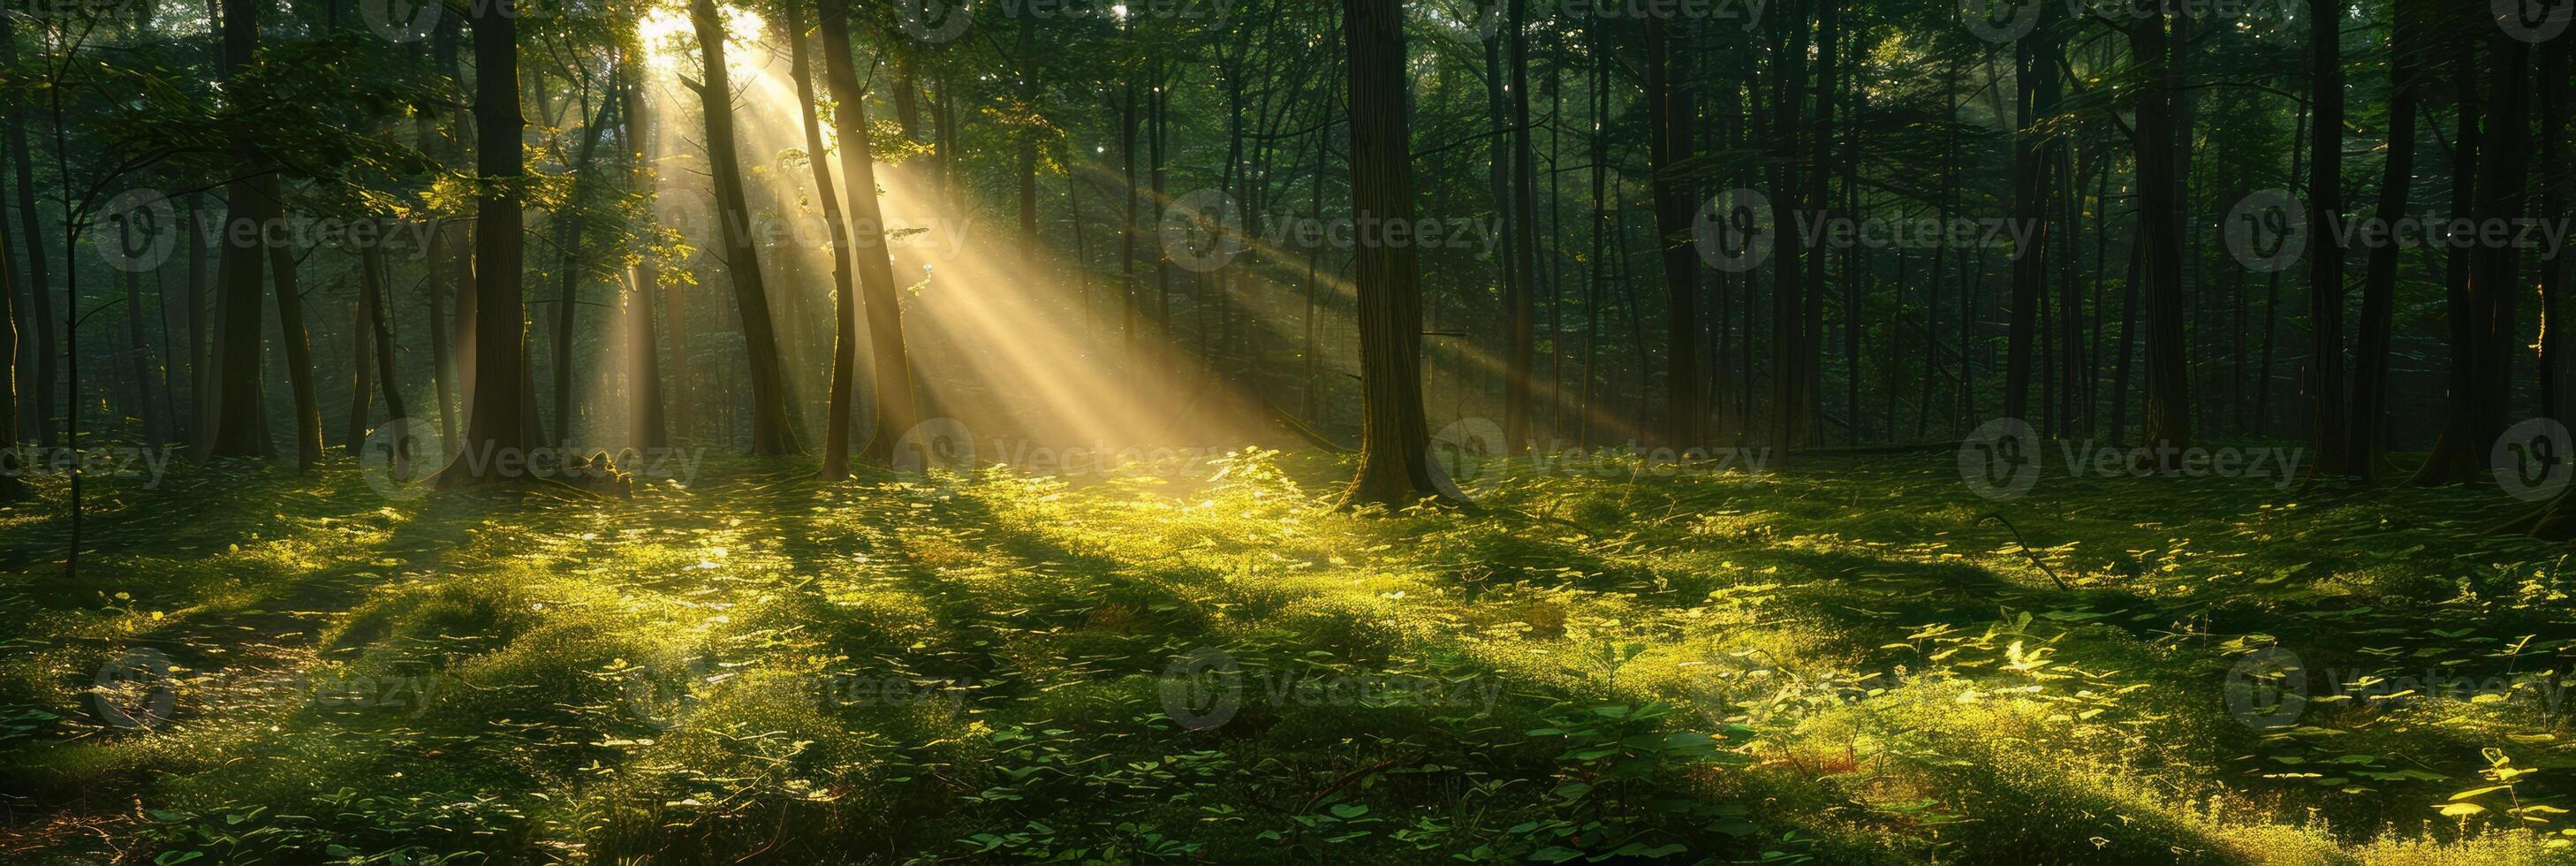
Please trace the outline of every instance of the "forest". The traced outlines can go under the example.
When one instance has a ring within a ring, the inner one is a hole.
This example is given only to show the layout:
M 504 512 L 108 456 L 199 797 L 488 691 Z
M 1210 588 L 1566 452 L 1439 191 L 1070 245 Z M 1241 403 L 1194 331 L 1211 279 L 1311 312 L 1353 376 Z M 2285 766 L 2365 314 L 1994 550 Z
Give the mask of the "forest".
M 2576 437 L 2576 280 L 2575 0 L 0 0 L 0 861 L 55 864 L 1011 863 L 2576 864 Z

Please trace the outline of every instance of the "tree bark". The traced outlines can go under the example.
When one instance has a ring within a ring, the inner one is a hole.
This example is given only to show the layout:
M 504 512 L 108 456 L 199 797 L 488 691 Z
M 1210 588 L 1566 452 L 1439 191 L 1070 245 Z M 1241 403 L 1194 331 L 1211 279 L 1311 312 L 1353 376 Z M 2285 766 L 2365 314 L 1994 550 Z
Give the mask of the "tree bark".
M 781 363 L 777 334 L 750 225 L 732 113 L 730 79 L 726 64 L 724 25 L 712 0 L 693 0 L 690 13 L 703 61 L 703 78 L 698 87 L 705 121 L 706 149 L 719 214 L 725 265 L 739 312 L 745 360 L 752 390 L 751 454 L 778 457 L 802 452 L 788 409 L 791 400 Z
M 309 333 L 305 323 L 301 293 L 293 251 L 282 245 L 268 246 L 271 276 L 280 317 L 279 325 L 296 419 L 296 440 L 299 471 L 311 471 L 323 457 L 323 434 L 320 411 L 313 381 L 314 371 Z M 265 195 L 273 209 L 279 206 L 281 185 L 272 174 L 265 182 Z
M 2366 480 L 2374 475 L 2386 444 L 2387 394 L 2399 253 L 2398 245 L 2383 243 L 2370 250 L 2353 368 L 2352 409 L 2347 447 L 2349 469 Z M 2418 61 L 2417 6 L 2396 3 L 2389 47 L 2391 82 L 2387 150 L 2376 214 L 2382 223 L 2393 224 L 2404 217 L 2409 206 L 2416 146 L 2417 92 L 2424 69 Z
M 820 19 L 827 89 L 835 105 L 835 125 L 840 144 L 841 175 L 847 191 L 852 257 L 868 324 L 877 406 L 875 430 L 860 458 L 872 465 L 890 465 L 896 443 L 916 422 L 917 408 L 908 351 L 903 334 L 900 286 L 894 277 L 874 170 L 873 144 L 852 53 L 845 0 L 822 0 Z
M 473 241 L 472 291 L 461 297 L 472 298 L 472 367 L 466 435 L 458 459 L 432 479 L 445 487 L 526 480 L 522 462 L 527 452 L 523 384 L 526 380 L 523 255 L 524 207 L 518 186 L 525 173 L 521 138 L 525 125 L 520 102 L 515 20 L 500 3 L 472 6 L 473 42 L 476 69 L 474 117 L 479 194 Z
M 274 451 L 265 430 L 261 369 L 263 304 L 261 280 L 265 262 L 259 239 L 263 218 L 275 211 L 261 180 L 262 161 L 250 133 L 244 130 L 230 142 L 236 176 L 226 184 L 226 207 L 219 262 L 217 312 L 208 368 L 202 377 L 208 388 L 198 404 L 193 457 L 197 461 L 226 456 L 271 457 Z M 254 0 L 224 0 L 222 70 L 227 80 L 246 71 L 257 48 L 259 3 Z
M 2165 16 L 2160 13 L 2143 16 L 2128 26 L 2128 40 L 2146 86 L 2138 93 L 2134 142 L 2144 246 L 2141 264 L 2146 321 L 2145 332 L 2146 399 L 2142 433 L 2142 463 L 2163 470 L 2179 469 L 2182 451 L 2192 443 L 2192 422 L 2183 328 L 2181 269 L 2184 256 L 2177 145 L 2168 131 L 2173 128 L 2175 90 Z
M 1420 378 L 1421 308 L 1415 252 L 1412 247 L 1364 237 L 1355 249 L 1363 406 L 1362 443 L 1355 477 L 1336 504 L 1345 509 L 1376 505 L 1402 509 L 1430 497 L 1462 504 L 1466 501 L 1431 460 Z M 1347 49 L 1353 205 L 1357 226 L 1413 221 L 1403 0 L 1344 0 L 1344 36 Z
M 1646 23 L 1645 98 L 1648 102 L 1652 195 L 1658 252 L 1668 310 L 1666 342 L 1667 414 L 1663 440 L 1677 452 L 1702 444 L 1703 408 L 1698 360 L 1698 267 L 1692 237 L 1693 202 L 1679 165 L 1690 159 L 1694 142 L 1692 100 L 1683 82 L 1689 77 L 1687 46 L 1676 50 L 1672 22 L 1657 19 Z
M 814 178 L 817 208 L 823 213 L 832 246 L 835 311 L 824 453 L 819 475 L 826 480 L 841 480 L 848 476 L 852 404 L 855 385 L 857 304 L 851 263 L 854 255 L 825 154 L 825 147 L 817 111 L 811 59 L 804 31 L 803 3 L 790 0 L 784 6 L 791 61 L 809 167 Z M 836 4 L 844 0 L 818 0 L 825 4 Z
M 2346 412 L 2345 350 L 2343 344 L 2343 253 L 2334 230 L 2342 215 L 2341 182 L 2344 110 L 2344 75 L 2341 67 L 2340 30 L 2343 8 L 2341 0 L 2309 0 L 2309 11 L 2313 144 L 2308 195 L 2310 310 L 2313 344 L 2310 363 L 2310 442 L 2316 453 L 2314 472 L 2320 475 L 2352 474 Z

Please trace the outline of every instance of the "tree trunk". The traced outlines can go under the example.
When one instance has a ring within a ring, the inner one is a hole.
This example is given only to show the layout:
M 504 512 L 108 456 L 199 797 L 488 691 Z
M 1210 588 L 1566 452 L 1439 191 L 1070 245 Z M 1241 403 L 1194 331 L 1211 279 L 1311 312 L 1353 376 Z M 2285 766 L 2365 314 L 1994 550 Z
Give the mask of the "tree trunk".
M 1336 504 L 1344 509 L 1375 505 L 1401 509 L 1429 497 L 1465 503 L 1430 456 L 1427 426 L 1422 406 L 1420 367 L 1421 305 L 1413 247 L 1363 238 L 1355 250 L 1363 399 L 1362 440 L 1356 476 Z M 1348 96 L 1354 218 L 1360 226 L 1413 221 L 1403 0 L 1344 0 L 1344 35 L 1348 56 Z
M 585 126 L 580 147 L 571 169 L 573 175 L 572 188 L 560 212 L 552 215 L 559 254 L 557 271 L 558 289 L 553 320 L 554 327 L 551 377 L 555 443 L 568 446 L 572 441 L 574 406 L 574 329 L 581 273 L 580 249 L 588 224 L 588 216 L 581 199 L 591 185 L 592 168 L 599 140 L 620 100 L 605 94 L 597 111 Z
M 258 236 L 263 217 L 274 212 L 260 178 L 261 164 L 249 132 L 243 131 L 231 143 L 237 176 L 226 184 L 226 214 L 222 229 L 216 321 L 208 367 L 202 377 L 207 387 L 197 407 L 193 456 L 197 462 L 224 456 L 270 457 L 273 453 L 263 418 L 261 278 L 265 264 Z M 226 79 L 246 71 L 257 48 L 259 3 L 254 0 L 224 0 L 222 69 Z
M 788 409 L 791 402 L 757 250 L 751 234 L 732 111 L 729 74 L 725 64 L 725 32 L 713 0 L 693 0 L 690 14 L 703 60 L 703 80 L 698 88 L 705 120 L 706 148 L 720 220 L 721 246 L 740 317 L 745 361 L 752 391 L 752 454 L 774 457 L 802 452 Z
M 472 291 L 464 296 L 473 302 L 472 353 L 467 429 L 459 458 L 434 478 L 436 484 L 449 487 L 526 480 L 521 462 L 526 454 L 524 405 L 526 319 L 523 294 L 524 212 L 514 187 L 524 174 L 522 139 L 525 122 L 520 103 L 515 20 L 500 3 L 472 7 L 473 41 L 476 68 L 474 117 L 477 174 L 481 180 L 473 242 Z
M 1535 360 L 1535 305 L 1538 238 L 1528 77 L 1529 57 L 1526 19 L 1529 0 L 1510 0 L 1509 19 L 1511 136 L 1513 253 L 1513 282 L 1508 290 L 1506 312 L 1509 335 L 1506 360 L 1504 429 L 1508 448 L 1517 455 L 1531 448 L 1534 409 L 1532 368 Z M 1695 388 L 1697 376 L 1674 381 L 1676 391 L 1688 385 Z
M 852 403 L 855 385 L 857 303 L 851 264 L 854 254 L 825 155 L 825 147 L 817 112 L 811 58 L 804 32 L 803 4 L 792 0 L 784 5 L 791 55 L 791 63 L 809 164 L 815 183 L 816 208 L 823 212 L 833 250 L 834 306 L 835 311 L 824 454 L 819 475 L 826 480 L 841 480 L 848 476 Z M 825 4 L 837 4 L 844 0 L 818 0 Z
M 2043 28 L 2016 42 L 2017 106 L 2020 120 L 2012 144 L 2014 183 L 2014 218 L 2018 229 L 2029 231 L 2036 244 L 2014 250 L 2012 300 L 2008 327 L 2004 416 L 2023 419 L 2028 413 L 2028 395 L 2038 335 L 2037 314 L 2048 277 L 2049 258 L 2067 254 L 2050 246 L 2047 202 L 2052 197 L 2050 166 L 2061 144 L 2052 140 L 2043 145 L 2041 124 L 2056 108 L 2058 85 L 2052 50 L 2047 45 L 2051 32 Z
M 49 281 L 48 254 L 40 222 L 32 168 L 32 151 L 29 147 L 21 101 L 13 95 L 7 99 L 5 119 L 1 119 L 14 166 L 20 226 L 27 256 L 29 316 L 35 332 L 29 418 L 41 448 L 51 449 L 58 442 L 56 425 L 52 423 L 56 400 L 55 384 L 61 332 L 52 306 L 54 290 Z M 19 59 L 13 16 L 0 15 L 0 66 L 16 67 Z M 236 65 L 247 65 L 257 34 L 248 34 L 250 41 L 241 48 L 238 60 L 234 60 L 236 28 L 227 27 L 224 33 L 227 76 Z
M 873 465 L 890 465 L 896 443 L 916 422 L 917 409 L 909 357 L 903 334 L 900 286 L 894 276 L 874 173 L 873 144 L 852 54 L 845 0 L 822 0 L 820 20 L 827 89 L 836 106 L 835 125 L 839 140 L 842 182 L 846 185 L 852 257 L 868 323 L 877 406 L 875 430 L 860 458 Z
M 1705 413 L 1700 401 L 1697 251 L 1691 242 L 1693 211 L 1690 187 L 1681 177 L 1679 164 L 1689 160 L 1694 142 L 1692 100 L 1683 83 L 1689 76 L 1687 47 L 1676 50 L 1670 22 L 1658 20 L 1646 23 L 1646 99 L 1648 103 L 1652 194 L 1659 257 L 1668 307 L 1668 328 L 1666 338 L 1667 412 L 1664 441 L 1677 452 L 1702 444 L 1701 422 Z
M 2354 363 L 2347 457 L 2350 470 L 2367 480 L 2375 474 L 2386 443 L 2387 392 L 2399 254 L 2398 244 L 2382 243 L 2370 250 Z M 2389 46 L 2391 81 L 2387 154 L 2377 206 L 2378 221 L 2393 225 L 2407 214 L 2414 173 L 2417 97 L 2423 67 L 2417 62 L 2416 6 L 2397 3 Z
M 2177 145 L 2172 135 L 2175 91 L 2165 17 L 2160 13 L 2144 16 L 2128 26 L 2128 39 L 2145 85 L 2137 97 L 2135 147 L 2144 248 L 2141 263 L 2146 320 L 2145 333 L 2146 398 L 2142 433 L 2143 463 L 2164 470 L 2177 469 L 2192 437 L 2182 309 L 2181 269 L 2184 256 Z
M 2507 336 L 2489 331 L 2488 299 L 2479 289 L 2473 253 L 2455 246 L 2448 250 L 2446 279 L 2449 332 L 2449 405 L 2445 423 L 2423 465 L 2409 478 L 2408 484 L 2430 486 L 2473 483 L 2487 477 L 2487 449 L 2502 430 L 2504 407 L 2490 400 L 2485 379 L 2490 353 L 2502 354 L 2502 347 L 2493 345 Z M 2475 37 L 2464 31 L 2451 32 L 2451 74 L 2458 97 L 2456 140 L 2454 144 L 2451 214 L 2476 219 L 2484 208 L 2486 162 L 2494 158 L 2488 150 L 2503 151 L 2506 139 L 2520 138 L 2499 123 L 2488 123 L 2482 132 Z
M 2342 217 L 2341 180 L 2344 110 L 2344 77 L 2341 67 L 2340 35 L 2343 7 L 2341 0 L 2309 0 L 2309 11 L 2313 144 L 2308 195 L 2310 310 L 2313 342 L 2309 370 L 2311 444 L 2317 454 L 2313 469 L 2318 475 L 2352 474 L 2346 413 L 2343 332 L 2343 250 L 2337 243 L 2334 229 Z
M 18 377 L 20 366 L 20 311 L 18 305 L 21 290 L 12 247 L 12 228 L 5 216 L 0 214 L 0 503 L 14 503 L 28 498 L 28 488 L 22 477 L 27 463 L 22 452 L 21 432 L 19 428 Z
M 369 410 L 373 404 L 375 379 L 373 365 L 375 350 L 372 323 L 375 313 L 376 275 L 370 259 L 361 263 L 361 286 L 353 305 L 350 330 L 351 340 L 350 395 L 342 446 L 350 457 L 359 457 L 367 435 Z
M 271 276 L 280 315 L 280 329 L 296 420 L 296 440 L 299 471 L 311 471 L 323 457 L 323 429 L 313 378 L 314 374 L 309 333 L 305 324 L 301 294 L 293 251 L 282 245 L 268 247 Z M 281 184 L 271 174 L 263 185 L 272 208 L 278 207 Z
M 658 355 L 658 341 L 654 310 L 661 274 L 658 262 L 650 255 L 637 256 L 629 274 L 631 288 L 625 310 L 629 331 L 626 340 L 629 420 L 627 432 L 629 446 L 639 449 L 661 449 L 670 445 Z M 654 136 L 650 103 L 643 91 L 643 71 L 635 57 L 628 57 L 620 67 L 623 79 L 619 97 L 624 100 L 621 135 L 629 162 L 631 188 L 650 194 L 655 191 L 658 143 Z

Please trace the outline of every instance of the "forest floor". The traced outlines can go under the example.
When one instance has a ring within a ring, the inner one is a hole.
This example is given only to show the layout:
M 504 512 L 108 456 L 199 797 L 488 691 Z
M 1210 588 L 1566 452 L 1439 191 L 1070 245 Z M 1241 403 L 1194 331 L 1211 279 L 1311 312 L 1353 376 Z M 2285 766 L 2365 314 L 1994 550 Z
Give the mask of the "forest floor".
M 2576 652 L 2566 548 L 2481 532 L 2530 506 L 2493 489 L 2304 488 L 2265 478 L 2046 477 L 2020 500 L 1979 499 L 1944 454 L 1806 461 L 1787 473 L 1656 473 L 1630 462 L 1488 465 L 1472 485 L 1480 513 L 1332 514 L 1316 506 L 1348 469 L 1330 456 L 1263 453 L 1063 481 L 1009 475 L 817 484 L 808 463 L 717 460 L 623 500 L 547 491 L 384 498 L 348 463 L 303 478 L 280 470 L 178 468 L 151 490 L 132 479 L 95 483 L 79 581 L 60 577 L 61 499 L 0 514 L 0 859 L 38 861 L 651 862 L 1601 862 L 2509 862 L 2558 860 L 2575 831 L 2576 747 L 2558 685 Z

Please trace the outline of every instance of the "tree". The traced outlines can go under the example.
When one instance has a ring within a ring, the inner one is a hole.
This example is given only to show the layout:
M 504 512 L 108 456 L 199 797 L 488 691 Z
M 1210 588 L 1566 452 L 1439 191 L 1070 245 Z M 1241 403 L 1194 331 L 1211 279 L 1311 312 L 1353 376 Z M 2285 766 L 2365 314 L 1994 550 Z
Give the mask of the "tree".
M 851 218 L 849 232 L 868 322 L 877 406 L 875 430 L 860 459 L 875 465 L 890 464 L 896 442 L 915 423 L 916 409 L 911 366 L 902 330 L 901 287 L 895 282 L 873 166 L 874 148 L 864 108 L 864 99 L 854 65 L 847 19 L 847 0 L 821 0 L 820 29 L 823 42 L 827 91 L 835 104 L 834 119 Z M 855 376 L 847 387 L 855 388 Z
M 806 159 L 815 180 L 816 207 L 824 216 L 833 250 L 834 304 L 835 311 L 826 428 L 826 445 L 820 475 L 829 481 L 847 478 L 853 392 L 855 387 L 856 322 L 857 314 L 851 264 L 854 252 L 825 157 L 825 147 L 817 114 L 812 65 L 804 31 L 803 5 L 799 0 L 785 3 L 786 33 L 791 52 L 791 64 L 807 151 Z M 843 0 L 819 0 L 828 5 Z
M 1421 308 L 1415 252 L 1411 245 L 1387 243 L 1384 234 L 1360 237 L 1355 249 L 1359 348 L 1363 398 L 1361 446 L 1356 476 L 1337 501 L 1338 508 L 1410 506 L 1427 498 L 1463 505 L 1467 502 L 1431 460 L 1420 382 Z M 1351 167 L 1355 226 L 1374 226 L 1413 221 L 1403 0 L 1344 0 L 1343 34 L 1348 58 Z
M 473 358 L 466 434 L 459 458 L 432 479 L 444 488 L 524 479 L 517 462 L 526 455 L 525 364 L 526 319 L 523 294 L 524 158 L 521 140 L 526 123 L 521 109 L 515 19 L 502 4 L 478 4 L 471 9 L 475 78 L 474 123 L 478 196 L 473 242 Z
M 629 275 L 631 290 L 626 305 L 628 370 L 629 445 L 641 449 L 663 448 L 669 445 L 667 415 L 660 373 L 654 307 L 661 277 L 660 266 L 650 254 L 636 256 Z M 653 166 L 658 155 L 648 100 L 643 91 L 643 73 L 631 50 L 618 69 L 622 73 L 620 95 L 626 104 L 621 119 L 631 184 L 638 190 L 653 190 L 656 176 Z
M 713 0 L 694 0 L 689 10 L 703 65 L 702 80 L 694 86 L 700 97 L 705 121 L 706 148 L 719 218 L 720 249 L 741 320 L 744 353 L 751 386 L 752 453 L 771 457 L 802 452 L 789 410 L 789 386 L 782 369 L 775 326 L 751 228 L 735 134 L 730 76 L 726 66 L 725 28 Z
M 2313 348 L 2309 369 L 2311 443 L 2316 452 L 2315 470 L 2319 475 L 2354 474 L 2346 424 L 2343 331 L 2343 252 L 2332 229 L 2342 218 L 2341 182 L 2344 112 L 2344 76 L 2341 68 L 2340 29 L 2344 17 L 2342 0 L 2309 0 L 2313 144 L 2308 198 L 2308 224 L 2312 227 L 2308 255 Z
M 2358 336 L 2354 356 L 2351 419 L 2347 426 L 2347 466 L 2365 480 L 2375 475 L 2385 444 L 2389 371 L 2399 257 L 2398 245 L 2385 243 L 2373 247 L 2368 259 Z M 2387 153 L 2377 205 L 2377 219 L 2389 225 L 2406 216 L 2413 182 L 2418 92 L 2425 71 L 2419 57 L 2420 6 L 2400 2 L 2396 5 L 2389 43 L 2391 84 L 2388 111 Z
M 2135 95 L 2136 122 L 2131 132 L 2137 175 L 2142 241 L 2140 273 L 2146 310 L 2146 397 L 2142 441 L 2142 463 L 2162 470 L 2178 469 L 2193 436 L 2183 324 L 2181 279 L 2184 256 L 2179 147 L 2174 135 L 2176 82 L 2174 78 L 2170 38 L 2164 13 L 2143 14 L 2127 25 L 2128 40 L 2141 83 Z
M 1684 83 L 1689 76 L 1688 47 L 1674 48 L 1671 20 L 1659 19 L 1646 22 L 1646 95 L 1651 126 L 1649 154 L 1653 172 L 1652 191 L 1658 251 L 1668 309 L 1665 361 L 1668 393 L 1665 444 L 1677 450 L 1699 445 L 1703 415 L 1698 364 L 1698 268 L 1692 243 L 1692 198 L 1680 165 L 1690 159 L 1693 145 L 1693 105 Z M 1773 190 L 1786 197 L 1786 187 Z
M 198 400 L 193 453 L 197 461 L 226 456 L 269 457 L 274 453 L 265 428 L 261 366 L 262 275 L 265 263 L 259 240 L 259 227 L 274 206 L 263 183 L 263 161 L 247 126 L 236 129 L 231 146 L 235 176 L 225 184 L 227 212 L 221 227 L 216 324 L 208 371 L 202 378 L 208 390 Z M 221 73 L 228 82 L 248 72 L 257 48 L 259 3 L 254 0 L 223 0 Z

